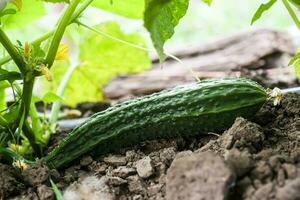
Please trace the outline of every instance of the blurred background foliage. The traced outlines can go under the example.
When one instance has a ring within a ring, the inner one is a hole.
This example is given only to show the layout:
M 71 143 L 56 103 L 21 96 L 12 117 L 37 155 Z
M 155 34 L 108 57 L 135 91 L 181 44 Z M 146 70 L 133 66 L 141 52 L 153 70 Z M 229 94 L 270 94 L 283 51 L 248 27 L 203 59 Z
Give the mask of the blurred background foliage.
M 148 53 L 153 54 L 154 50 L 149 52 L 134 48 L 115 41 L 82 28 L 76 25 L 73 25 L 68 28 L 68 33 L 64 40 L 71 48 L 71 54 L 77 54 L 79 66 L 73 74 L 69 85 L 65 94 L 65 102 L 73 107 L 76 103 L 84 101 L 95 101 L 103 99 L 101 91 L 102 86 L 116 74 L 140 72 L 149 68 L 151 64 Z M 210 7 L 198 0 L 191 0 L 188 12 L 176 29 L 174 37 L 167 43 L 166 50 L 172 53 L 172 49 L 184 48 L 189 45 L 198 44 L 235 33 L 260 27 L 278 29 L 287 31 L 296 38 L 298 32 L 280 1 L 254 25 L 250 27 L 250 22 L 253 15 L 260 4 L 267 1 L 259 0 L 214 0 Z M 148 32 L 143 28 L 143 23 L 141 19 L 144 7 L 140 0 L 131 0 L 132 4 L 124 4 L 122 0 L 114 0 L 114 6 L 110 5 L 110 0 L 98 1 L 93 4 L 98 8 L 104 9 L 89 8 L 81 19 L 84 22 L 110 35 L 131 43 L 153 49 Z M 61 4 L 48 4 L 45 6 L 41 1 L 35 0 L 24 0 L 22 11 L 5 22 L 5 27 L 13 41 L 19 40 L 23 43 L 27 41 L 31 41 L 53 28 L 63 7 Z M 57 62 L 53 69 L 54 79 L 53 83 L 48 83 L 42 79 L 42 88 L 50 88 L 54 93 L 63 75 L 70 65 L 70 62 Z M 36 90 L 41 95 L 47 90 Z M 75 46 L 80 46 L 80 52 L 76 52 Z M 7 68 L 12 68 L 12 63 L 8 63 Z M 123 15 L 123 16 L 114 14 L 109 11 Z M 92 77 L 93 82 L 90 81 Z

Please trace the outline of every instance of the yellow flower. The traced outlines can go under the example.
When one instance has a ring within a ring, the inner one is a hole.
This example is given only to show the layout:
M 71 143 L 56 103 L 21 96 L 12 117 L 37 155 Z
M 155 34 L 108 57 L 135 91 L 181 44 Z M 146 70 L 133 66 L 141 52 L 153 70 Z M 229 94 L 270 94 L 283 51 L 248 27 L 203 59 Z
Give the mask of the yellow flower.
M 45 76 L 48 81 L 52 81 L 53 80 L 53 76 L 51 72 L 47 66 L 43 65 L 41 67 L 41 73 Z
M 24 51 L 24 55 L 25 59 L 28 59 L 30 56 L 31 47 L 30 43 L 26 42 L 25 44 Z
M 19 11 L 22 9 L 23 2 L 21 1 L 23 0 L 11 0 L 11 3 L 15 5 Z
M 14 151 L 17 151 L 18 145 L 16 144 L 10 144 L 10 148 Z
M 28 166 L 24 161 L 20 160 L 17 160 L 19 161 L 15 161 L 13 164 L 13 166 L 14 166 L 22 171 L 22 172 L 26 170 L 27 168 L 28 170 Z
M 65 44 L 60 44 L 58 50 L 56 54 L 55 60 L 64 60 L 68 59 L 69 49 L 69 47 Z

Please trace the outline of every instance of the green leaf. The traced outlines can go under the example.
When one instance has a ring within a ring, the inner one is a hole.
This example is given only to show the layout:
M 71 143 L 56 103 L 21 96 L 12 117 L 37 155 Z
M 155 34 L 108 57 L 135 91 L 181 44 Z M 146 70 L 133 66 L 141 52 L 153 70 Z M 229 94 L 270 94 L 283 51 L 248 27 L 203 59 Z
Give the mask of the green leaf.
M 161 61 L 163 61 L 166 57 L 164 53 L 164 45 L 166 41 L 172 37 L 174 33 L 174 29 L 178 24 L 181 18 L 185 15 L 188 8 L 189 0 L 145 0 L 146 4 L 146 9 L 144 15 L 144 25 L 149 32 L 150 32 L 151 38 L 158 53 Z
M 16 80 L 21 80 L 22 78 L 21 74 L 17 72 L 11 72 L 1 69 L 0 70 L 0 81 L 5 81 L 14 82 Z
M 211 5 L 213 0 L 202 0 L 203 2 L 210 6 Z
M 75 106 L 77 103 L 86 101 L 91 102 L 97 102 L 103 100 L 102 87 L 117 74 L 131 73 L 135 73 L 143 71 L 149 68 L 151 63 L 147 52 L 137 49 L 89 31 L 81 34 L 80 50 L 80 54 L 79 56 L 81 63 L 73 73 L 64 94 L 64 103 L 71 106 Z M 117 23 L 109 22 L 96 27 L 98 29 L 106 33 L 123 40 L 129 42 L 139 45 L 144 46 L 146 41 L 137 34 L 124 34 Z M 62 79 L 62 78 L 68 67 L 68 62 L 56 62 L 51 70 L 53 74 L 54 80 L 50 83 L 43 80 L 43 86 L 44 90 L 50 89 L 52 91 L 56 91 Z
M 143 18 L 144 6 L 144 1 L 142 0 L 97 0 L 93 2 L 92 5 L 98 8 L 112 12 L 129 18 L 139 19 Z
M 45 94 L 42 100 L 45 101 L 43 102 L 47 104 L 52 103 L 58 101 L 63 101 L 63 99 L 55 94 L 56 93 L 50 92 L 49 92 Z
M 11 9 L 6 9 L 1 12 L 0 13 L 0 17 L 2 17 L 6 15 L 16 14 L 17 13 L 16 9 L 10 8 Z
M 299 78 L 300 78 L 300 61 L 298 60 L 299 61 L 295 62 L 294 66 L 295 72 L 296 77 Z
M 300 52 L 298 52 L 290 61 L 288 64 L 289 66 L 295 64 L 295 62 L 297 62 L 300 58 Z
M 265 4 L 261 4 L 260 6 L 254 15 L 251 21 L 251 25 L 255 23 L 257 20 L 261 18 L 262 14 L 270 9 L 277 1 L 278 0 L 268 0 L 270 1 Z
M 56 200 L 63 200 L 63 198 L 62 194 L 55 183 L 51 180 L 53 179 L 50 179 L 51 186 L 56 198 Z
M 9 15 L 2 18 L 2 24 L 3 22 L 5 28 L 7 29 L 11 29 L 20 28 L 25 26 L 37 19 L 45 15 L 46 14 L 44 6 L 44 4 L 42 1 L 34 0 L 25 0 L 23 3 L 23 5 L 22 10 L 13 15 Z
M 18 116 L 19 114 L 19 105 L 17 104 L 11 107 L 10 108 L 7 113 L 6 112 L 3 116 L 8 123 L 13 123 Z

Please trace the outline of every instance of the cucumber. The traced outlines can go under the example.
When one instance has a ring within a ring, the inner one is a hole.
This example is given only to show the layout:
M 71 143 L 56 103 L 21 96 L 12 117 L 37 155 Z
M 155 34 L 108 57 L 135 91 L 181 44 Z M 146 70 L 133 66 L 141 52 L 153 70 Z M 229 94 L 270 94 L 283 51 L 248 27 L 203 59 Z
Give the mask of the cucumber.
M 147 140 L 163 138 L 171 138 L 183 136 L 192 136 L 200 133 L 215 132 L 219 133 L 229 128 L 237 117 L 252 118 L 266 101 L 268 97 L 266 90 L 261 86 L 255 82 L 245 79 L 232 78 L 228 79 L 223 79 L 203 81 L 177 87 L 157 93 L 125 102 L 110 108 L 94 115 L 81 125 L 74 129 L 66 139 L 48 155 L 44 158 L 49 167 L 58 168 L 68 165 L 72 161 L 86 153 L 93 151 L 97 154 L 103 154 L 126 146 L 131 145 Z

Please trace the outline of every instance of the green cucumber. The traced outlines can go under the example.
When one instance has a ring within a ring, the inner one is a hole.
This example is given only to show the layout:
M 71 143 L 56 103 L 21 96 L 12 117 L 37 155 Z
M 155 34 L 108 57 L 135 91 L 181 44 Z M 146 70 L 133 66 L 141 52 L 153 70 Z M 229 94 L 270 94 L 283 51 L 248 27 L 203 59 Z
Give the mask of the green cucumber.
M 125 102 L 110 108 L 93 116 L 81 125 L 73 130 L 67 138 L 45 158 L 46 163 L 51 167 L 57 168 L 68 165 L 72 161 L 86 153 L 93 151 L 99 154 L 106 153 L 126 146 L 131 145 L 147 140 L 162 138 L 171 138 L 183 136 L 192 136 L 200 133 L 215 132 L 219 133 L 229 128 L 237 117 L 252 118 L 266 101 L 268 97 L 266 90 L 261 86 L 255 82 L 245 79 L 231 78 L 229 79 L 208 80 L 177 87 L 147 96 Z

